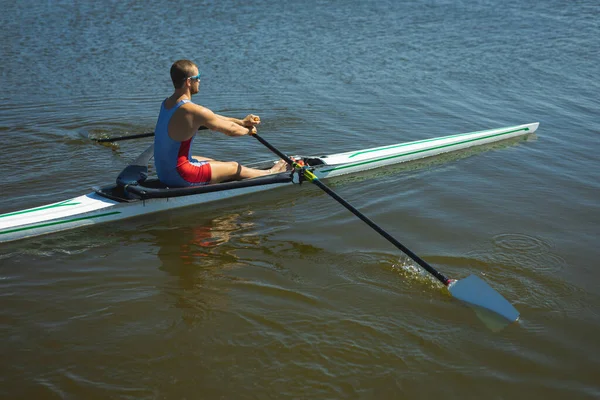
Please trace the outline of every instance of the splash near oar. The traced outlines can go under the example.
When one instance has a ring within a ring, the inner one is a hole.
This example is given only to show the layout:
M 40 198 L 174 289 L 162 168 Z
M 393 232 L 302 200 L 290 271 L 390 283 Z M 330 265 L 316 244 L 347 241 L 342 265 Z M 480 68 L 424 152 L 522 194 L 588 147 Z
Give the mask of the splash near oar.
M 467 303 L 493 312 L 501 316 L 510 322 L 516 321 L 519 316 L 518 312 L 504 297 L 485 282 L 476 276 L 472 275 L 462 280 L 451 280 L 434 268 L 405 246 L 323 183 L 319 179 L 307 166 L 302 166 L 287 156 L 258 135 L 254 134 L 255 138 L 289 164 L 294 167 L 297 173 L 302 174 L 304 178 L 317 186 L 325 192 L 408 256 L 446 286 L 454 297 Z

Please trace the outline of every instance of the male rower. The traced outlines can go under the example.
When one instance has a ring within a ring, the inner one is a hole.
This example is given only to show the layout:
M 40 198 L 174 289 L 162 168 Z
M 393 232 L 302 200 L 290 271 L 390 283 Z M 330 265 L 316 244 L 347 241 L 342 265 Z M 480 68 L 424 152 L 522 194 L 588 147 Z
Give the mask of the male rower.
M 154 148 L 154 156 L 157 175 L 161 182 L 172 187 L 180 187 L 222 182 L 222 181 L 246 179 L 286 171 L 286 163 L 281 159 L 270 170 L 262 170 L 245 167 L 237 162 L 224 162 L 198 156 L 191 156 L 191 146 L 196 133 L 201 126 L 232 136 L 240 136 L 256 133 L 256 127 L 260 122 L 260 117 L 250 114 L 242 120 L 219 115 L 206 108 L 191 102 L 192 95 L 199 93 L 200 75 L 196 64 L 188 60 L 178 60 L 171 66 L 170 74 L 174 87 L 174 93 L 162 103 L 155 131 Z

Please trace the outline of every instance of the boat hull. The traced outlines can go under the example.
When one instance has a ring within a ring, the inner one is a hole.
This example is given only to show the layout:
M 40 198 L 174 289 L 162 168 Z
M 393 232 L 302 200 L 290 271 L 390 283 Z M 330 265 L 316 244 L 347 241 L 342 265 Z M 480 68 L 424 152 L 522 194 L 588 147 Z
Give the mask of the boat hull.
M 182 196 L 163 198 L 155 198 L 133 201 L 120 201 L 102 196 L 99 191 L 64 201 L 47 205 L 0 215 L 0 243 L 12 241 L 90 225 L 104 223 L 189 206 L 218 201 L 277 188 L 292 182 L 254 186 L 250 186 Z M 367 170 L 410 161 L 500 141 L 533 133 L 538 127 L 538 123 L 537 123 L 449 136 L 350 152 L 307 158 L 320 161 L 313 171 L 318 178 L 323 179 L 361 172 Z

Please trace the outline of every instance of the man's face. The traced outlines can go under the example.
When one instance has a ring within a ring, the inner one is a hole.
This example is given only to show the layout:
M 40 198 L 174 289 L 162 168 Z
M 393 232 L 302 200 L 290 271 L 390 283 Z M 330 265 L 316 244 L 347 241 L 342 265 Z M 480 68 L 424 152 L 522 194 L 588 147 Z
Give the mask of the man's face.
M 191 86 L 190 90 L 192 95 L 195 94 L 196 94 L 199 92 L 200 84 L 200 79 L 190 79 Z M 198 75 L 198 70 L 196 67 L 194 70 L 194 76 L 197 75 Z

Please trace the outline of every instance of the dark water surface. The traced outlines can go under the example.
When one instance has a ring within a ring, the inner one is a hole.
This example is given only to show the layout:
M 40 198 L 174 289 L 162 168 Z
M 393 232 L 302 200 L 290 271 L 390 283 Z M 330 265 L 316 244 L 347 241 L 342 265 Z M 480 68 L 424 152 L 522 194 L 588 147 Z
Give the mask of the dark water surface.
M 600 125 L 599 72 L 600 4 L 596 1 L 322 1 L 91 2 L 28 0 L 2 3 L 0 42 L 0 214 L 66 199 L 113 181 L 118 172 L 146 146 L 147 140 L 124 142 L 114 148 L 91 144 L 87 136 L 131 134 L 152 131 L 161 100 L 171 93 L 168 70 L 174 59 L 190 58 L 201 66 L 202 86 L 196 101 L 220 113 L 241 117 L 252 111 L 264 120 L 259 131 L 280 149 L 294 153 L 329 153 L 538 121 L 542 123 L 536 135 L 516 144 L 335 180 L 332 187 L 423 258 L 451 277 L 479 274 L 518 308 L 522 320 L 496 333 L 488 329 L 470 309 L 450 298 L 447 291 L 326 195 L 309 185 L 54 235 L 0 246 L 0 397 L 40 399 L 397 398 L 579 399 L 600 397 L 599 182 Z M 273 158 L 256 140 L 202 132 L 195 145 L 199 154 L 247 162 Z

